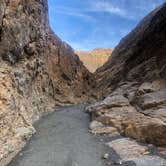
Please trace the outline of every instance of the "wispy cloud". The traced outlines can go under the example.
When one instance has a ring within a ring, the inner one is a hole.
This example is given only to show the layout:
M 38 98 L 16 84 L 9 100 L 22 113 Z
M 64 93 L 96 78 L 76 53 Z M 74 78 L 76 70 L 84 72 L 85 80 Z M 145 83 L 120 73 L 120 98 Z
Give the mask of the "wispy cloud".
M 94 21 L 97 20 L 93 17 L 87 14 L 84 10 L 80 10 L 75 8 L 67 7 L 63 7 L 59 6 L 59 7 L 52 6 L 51 8 L 50 6 L 50 11 L 52 12 L 61 14 L 68 15 L 81 18 L 85 20 L 86 21 Z
M 114 1 L 114 5 L 111 0 L 111 2 L 106 0 L 105 1 L 97 0 L 95 1 L 93 1 L 89 2 L 90 5 L 88 10 L 91 12 L 97 12 L 104 13 L 104 12 L 111 15 L 115 15 L 119 16 L 128 20 L 135 20 L 136 18 L 132 15 L 129 12 L 124 6 L 125 5 L 119 5 L 121 1 L 122 1 L 123 4 L 125 2 L 122 0 L 116 1 L 118 2 L 116 4 Z
M 126 11 L 123 9 L 113 5 L 109 2 L 104 2 L 99 1 L 95 2 L 91 2 L 91 11 L 98 12 L 106 12 L 112 14 L 114 14 L 122 16 L 126 16 Z
M 152 10 L 164 2 L 166 1 L 164 0 L 106 0 L 67 0 L 69 1 L 64 0 L 48 0 L 49 4 L 50 21 L 52 26 L 55 31 L 61 38 L 69 43 L 76 49 L 87 50 L 92 49 L 96 47 L 115 47 L 121 38 L 123 37 L 134 28 L 139 21 Z
M 50 6 L 50 11 L 56 13 L 67 15 L 73 16 L 75 17 L 79 17 L 87 21 L 97 21 L 97 19 L 90 14 L 93 13 L 99 13 L 97 12 L 103 13 L 105 12 L 112 15 L 117 15 L 127 19 L 133 19 L 131 15 L 128 15 L 127 11 L 123 8 L 121 8 L 112 4 L 111 2 L 95 0 L 96 1 L 87 1 L 86 6 L 85 8 L 85 6 L 81 8 L 75 8 L 68 6 Z
M 165 1 L 163 0 L 141 0 L 137 1 L 129 0 L 117 0 L 119 1 L 113 0 L 95 0 L 93 1 L 89 1 L 90 5 L 90 10 L 96 12 L 105 12 L 112 15 L 117 15 L 126 19 L 131 20 L 137 20 L 143 17 L 158 6 L 158 5 L 163 3 Z

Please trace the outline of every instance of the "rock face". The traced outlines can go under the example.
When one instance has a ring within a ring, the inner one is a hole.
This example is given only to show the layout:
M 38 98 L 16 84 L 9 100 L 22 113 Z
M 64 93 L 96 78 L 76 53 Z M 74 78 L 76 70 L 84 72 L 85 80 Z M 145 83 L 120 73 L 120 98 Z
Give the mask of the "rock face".
M 151 145 L 146 146 L 148 145 L 141 144 L 136 141 L 129 138 L 122 137 L 122 138 L 115 139 L 107 143 L 106 145 L 114 149 L 117 154 L 119 154 L 119 155 L 121 159 L 119 163 L 115 165 L 125 165 L 142 166 L 149 166 L 153 165 L 158 166 L 166 165 L 166 160 L 162 158 L 159 154 L 155 154 L 154 151 L 153 147 L 149 146 Z M 120 163 L 121 161 L 121 164 Z M 129 164 L 130 163 L 132 164 Z
M 42 113 L 52 110 L 54 106 L 63 104 L 74 103 L 87 100 L 91 95 L 91 75 L 82 63 L 69 45 L 61 41 L 51 30 L 49 26 L 47 11 L 48 13 L 47 0 L 1 0 L 0 3 L 0 148 L 0 161 L 10 153 L 5 147 L 12 147 L 13 151 L 15 151 L 17 147 L 16 145 L 20 145 L 24 138 L 35 132 L 31 124 L 39 118 Z
M 107 61 L 113 50 L 111 49 L 106 49 L 99 48 L 95 49 L 91 51 L 75 51 L 75 52 L 80 58 L 83 62 L 86 67 L 87 67 L 90 72 L 94 73 L 96 70 L 96 69 L 100 67 Z
M 103 100 L 88 107 L 87 111 L 91 112 L 93 120 L 101 122 L 107 126 L 116 127 L 121 134 L 135 138 L 135 139 L 158 145 L 166 145 L 166 27 L 166 3 L 159 7 L 142 20 L 138 26 L 128 35 L 123 39 L 115 49 L 107 62 L 100 68 L 96 72 L 97 88 L 99 96 L 108 96 Z

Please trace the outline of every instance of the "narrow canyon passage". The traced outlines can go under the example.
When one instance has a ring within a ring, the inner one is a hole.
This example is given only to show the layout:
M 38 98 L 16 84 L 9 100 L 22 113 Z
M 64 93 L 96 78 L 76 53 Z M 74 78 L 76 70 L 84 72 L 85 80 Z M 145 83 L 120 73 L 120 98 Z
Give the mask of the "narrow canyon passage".
M 89 118 L 88 114 L 83 112 L 84 106 L 80 105 L 76 106 L 61 108 L 55 112 L 43 118 L 36 124 L 37 134 L 34 135 L 31 140 L 21 153 L 23 155 L 18 155 L 9 166 L 102 166 L 106 165 L 101 157 L 106 153 L 108 153 L 108 149 L 104 146 L 98 137 L 92 135 L 88 132 Z
M 122 20 L 122 14 L 118 15 L 114 12 L 106 11 L 112 4 L 107 3 L 99 5 L 101 10 L 95 7 L 97 3 L 91 5 L 88 1 L 82 2 L 86 5 L 78 5 L 74 2 L 72 7 L 70 3 L 60 2 L 62 8 L 57 9 L 58 2 L 54 2 L 53 5 L 48 6 L 48 0 L 0 0 L 0 121 L 0 166 L 6 166 L 12 157 L 27 143 L 25 147 L 13 160 L 8 166 L 166 166 L 166 45 L 166 3 L 153 5 L 156 9 L 149 8 L 145 13 L 134 10 L 137 5 L 133 3 L 133 7 L 125 3 L 126 9 L 125 16 Z M 62 16 L 52 17 L 56 27 L 61 26 L 61 34 L 67 34 L 64 36 L 69 36 L 69 41 L 58 35 L 58 31 L 49 25 L 50 19 L 49 15 L 57 12 L 66 15 Z M 85 109 L 86 105 L 76 105 L 65 107 L 60 107 L 55 111 L 42 118 L 33 126 L 33 122 L 38 119 L 45 112 L 49 112 L 58 106 L 67 104 L 92 103 Z M 73 6 L 77 13 L 68 16 L 72 17 L 81 17 L 68 22 L 69 26 L 66 25 L 67 21 L 67 15 L 65 13 L 74 12 Z M 84 27 L 74 21 L 84 19 L 84 13 L 86 20 L 91 21 Z M 88 45 L 92 45 L 93 51 L 84 51 L 76 47 L 78 41 L 85 50 L 90 50 Z M 134 18 L 138 18 L 133 22 L 126 22 L 129 17 L 125 17 L 127 13 Z M 103 49 L 105 41 L 109 43 L 109 50 Z M 70 39 L 72 33 L 76 35 L 73 42 Z M 107 29 L 109 34 L 114 34 L 113 38 L 103 31 Z M 93 12 L 84 12 L 84 6 L 86 11 L 88 6 L 91 6 L 89 11 Z M 108 20 L 107 16 L 113 18 L 108 25 Z M 151 12 L 141 21 L 140 19 L 149 12 Z M 89 42 L 92 35 L 95 42 Z M 48 13 L 48 8 L 53 9 L 53 12 Z M 62 22 L 58 23 L 58 19 L 64 21 L 64 28 Z M 89 29 L 96 33 L 88 34 Z M 118 35 L 125 30 L 124 36 Z M 143 8 L 152 3 L 148 2 L 147 5 L 143 4 Z M 68 9 L 68 6 L 72 9 L 64 11 L 60 9 Z M 100 23 L 99 17 L 99 13 L 102 13 Z M 98 23 L 102 29 L 98 31 Z M 131 32 L 130 25 L 135 28 Z M 96 43 L 99 38 L 101 45 Z M 78 36 L 73 27 L 78 30 Z M 119 33 L 115 33 L 116 29 L 119 29 Z M 115 6 L 120 7 L 124 6 L 120 4 Z M 117 37 L 119 42 L 114 42 Z M 64 41 L 70 42 L 71 46 Z M 80 57 L 84 55 L 84 60 Z M 97 62 L 102 60 L 102 64 Z M 26 142 L 32 136 L 28 143 Z M 103 34 L 101 39 L 100 33 Z M 140 24 L 136 25 L 140 20 Z M 107 58 L 100 58 L 103 56 Z M 91 121 L 89 114 L 91 114 Z M 35 128 L 37 131 L 35 135 Z

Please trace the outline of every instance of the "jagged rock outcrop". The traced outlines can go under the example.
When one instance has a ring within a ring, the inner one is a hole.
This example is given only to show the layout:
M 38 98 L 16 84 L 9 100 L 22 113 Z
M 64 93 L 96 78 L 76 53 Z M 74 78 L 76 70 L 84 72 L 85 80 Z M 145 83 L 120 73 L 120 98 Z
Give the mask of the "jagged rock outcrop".
M 57 105 L 82 102 L 91 97 L 91 83 L 92 85 L 91 75 L 82 63 L 69 45 L 61 41 L 50 29 L 47 12 L 48 12 L 47 0 L 1 0 L 0 3 L 0 163 L 6 157 L 7 157 L 9 153 L 16 152 L 22 144 L 24 140 L 29 138 L 35 131 L 32 125 L 32 123 L 40 117 L 42 113 L 53 110 L 51 109 Z
M 96 48 L 98 49 L 95 49 L 91 51 L 75 51 L 76 53 L 80 58 L 84 64 L 88 69 L 88 70 L 93 73 L 97 70 L 96 69 L 100 67 L 107 61 L 113 50 L 109 48 L 105 49 L 101 48 Z
M 93 120 L 101 122 L 107 126 L 112 126 L 117 128 L 122 135 L 129 136 L 135 139 L 158 145 L 166 145 L 166 27 L 166 3 L 165 3 L 153 11 L 141 21 L 139 25 L 120 42 L 113 52 L 112 55 L 104 65 L 96 71 L 97 88 L 99 96 L 105 96 L 105 99 L 88 107 L 87 109 L 92 115 Z

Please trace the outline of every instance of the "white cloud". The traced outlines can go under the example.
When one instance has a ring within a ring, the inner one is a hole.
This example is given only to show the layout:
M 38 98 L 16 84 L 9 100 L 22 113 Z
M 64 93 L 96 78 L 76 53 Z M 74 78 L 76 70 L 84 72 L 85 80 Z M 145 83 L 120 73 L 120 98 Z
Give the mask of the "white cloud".
M 59 4 L 55 3 L 55 0 L 48 0 L 53 2 L 50 6 L 49 5 L 51 14 L 55 15 L 55 17 L 58 12 L 60 15 L 68 15 L 73 17 L 71 18 L 78 18 L 85 21 L 89 24 L 92 22 L 90 27 L 81 23 L 80 25 L 81 29 L 79 29 L 79 26 L 72 28 L 72 32 L 68 33 L 68 28 L 64 29 L 60 29 L 61 34 L 60 36 L 66 41 L 71 44 L 74 49 L 83 50 L 89 50 L 96 47 L 114 47 L 119 41 L 123 37 L 135 26 L 135 24 L 153 9 L 164 2 L 166 0 L 84 0 L 86 1 L 78 0 L 70 0 L 68 1 L 75 2 L 74 5 L 69 3 Z M 110 17 L 109 16 L 118 16 L 125 19 L 120 19 L 120 20 L 116 17 L 116 21 Z M 104 20 L 102 19 L 106 14 L 108 19 Z M 124 28 L 120 21 L 124 21 Z M 54 25 L 57 25 L 56 19 Z M 86 34 L 84 34 L 84 27 L 85 29 Z M 54 21 L 54 18 L 50 19 Z M 70 23 L 72 27 L 72 22 L 70 22 Z M 84 35 L 79 36 L 83 33 Z M 128 25 L 125 23 L 129 23 Z M 104 16 L 103 15 L 104 12 Z
M 120 8 L 116 6 L 114 6 L 109 2 L 102 2 L 99 1 L 91 3 L 91 11 L 102 12 L 107 12 L 111 14 L 114 14 L 122 16 L 126 16 L 126 14 L 125 10 Z
M 114 4 L 109 1 L 105 1 L 97 0 L 95 1 L 91 1 L 91 2 L 89 1 L 90 6 L 89 7 L 87 10 L 89 10 L 91 12 L 106 12 L 108 14 L 112 15 L 116 15 L 124 18 L 130 20 L 135 20 L 136 18 L 132 15 L 131 14 L 127 9 L 127 8 L 121 6 L 120 4 L 119 6 L 120 2 L 123 2 L 124 4 L 124 1 L 120 0 L 116 3 L 114 1 Z
M 106 12 L 112 15 L 117 15 L 122 17 L 126 19 L 133 20 L 137 20 L 142 18 L 146 15 L 151 11 L 164 2 L 166 1 L 164 0 L 140 0 L 136 1 L 130 0 L 96 0 L 90 1 L 90 0 L 88 1 L 90 5 L 89 10 L 95 12 Z

